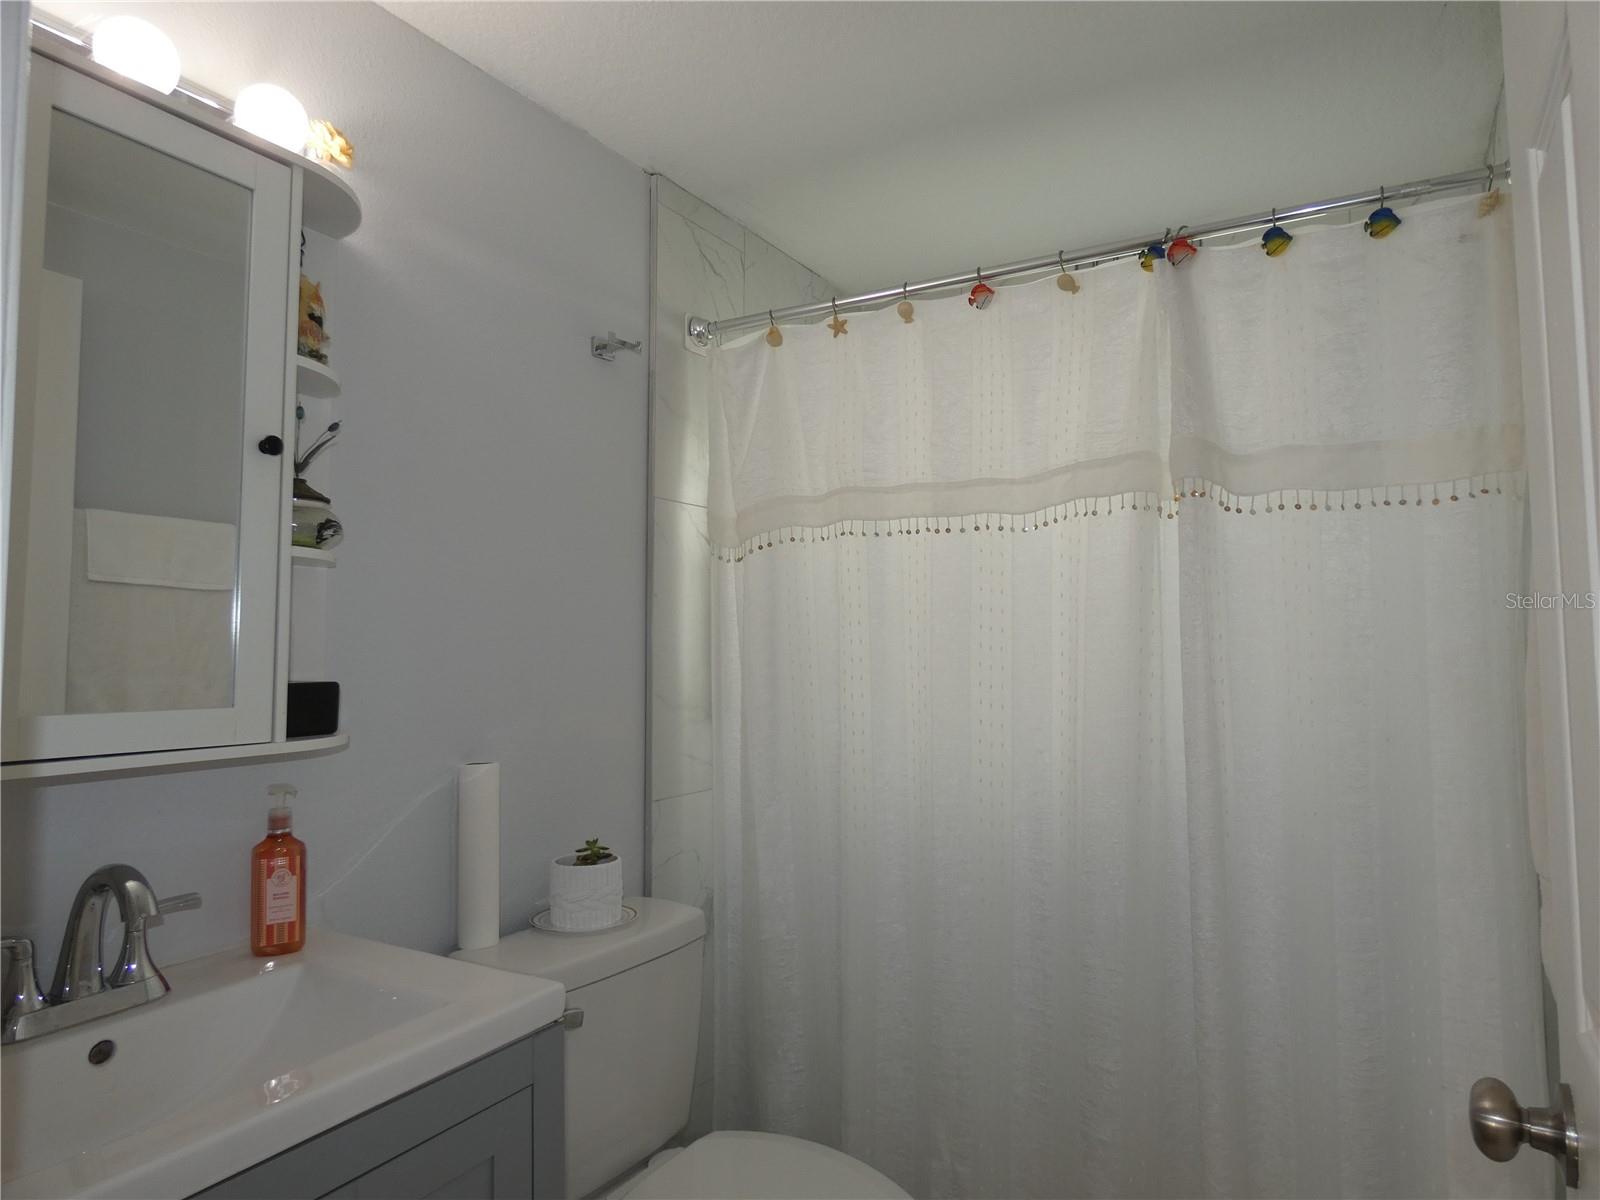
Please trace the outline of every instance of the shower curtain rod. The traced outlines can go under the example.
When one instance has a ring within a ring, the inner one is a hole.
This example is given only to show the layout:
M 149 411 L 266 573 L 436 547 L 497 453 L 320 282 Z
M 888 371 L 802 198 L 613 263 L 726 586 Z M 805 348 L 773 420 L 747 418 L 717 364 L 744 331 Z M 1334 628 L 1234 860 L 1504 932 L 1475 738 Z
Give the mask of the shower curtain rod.
M 853 296 L 757 312 L 715 322 L 691 314 L 687 321 L 687 335 L 697 346 L 706 347 L 718 336 L 777 323 L 790 323 L 873 306 L 916 295 L 969 287 L 979 282 L 1048 271 L 1079 269 L 1137 255 L 1157 239 L 1147 237 L 1018 261 L 963 274 L 932 279 Z M 1503 162 L 1492 166 L 1297 206 L 1185 228 L 1184 234 L 1191 239 L 1222 236 L 1313 218 L 1337 210 L 1373 203 L 1416 198 L 1509 177 L 1509 163 Z

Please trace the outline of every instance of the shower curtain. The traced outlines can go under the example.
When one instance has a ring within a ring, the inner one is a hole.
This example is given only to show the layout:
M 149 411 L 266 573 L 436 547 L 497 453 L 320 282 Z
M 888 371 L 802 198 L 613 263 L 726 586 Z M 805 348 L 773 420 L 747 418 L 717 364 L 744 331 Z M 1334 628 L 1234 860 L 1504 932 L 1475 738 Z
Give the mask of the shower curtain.
M 981 312 L 956 297 L 848 317 L 846 328 L 790 327 L 776 349 L 758 336 L 715 352 L 711 403 L 717 840 L 713 934 L 716 1123 L 816 1138 L 869 1162 L 919 1197 L 1547 1195 L 1543 1162 L 1488 1163 L 1471 1144 L 1464 1107 L 1471 1081 L 1488 1073 L 1543 1094 L 1540 964 L 1520 746 L 1523 554 L 1519 383 L 1508 214 L 1469 197 L 1415 208 L 1385 241 L 1354 225 L 1305 230 L 1281 258 L 1250 245 L 1206 249 L 1184 266 L 1112 264 L 1078 274 L 1076 294 L 1049 278 L 1005 289 Z

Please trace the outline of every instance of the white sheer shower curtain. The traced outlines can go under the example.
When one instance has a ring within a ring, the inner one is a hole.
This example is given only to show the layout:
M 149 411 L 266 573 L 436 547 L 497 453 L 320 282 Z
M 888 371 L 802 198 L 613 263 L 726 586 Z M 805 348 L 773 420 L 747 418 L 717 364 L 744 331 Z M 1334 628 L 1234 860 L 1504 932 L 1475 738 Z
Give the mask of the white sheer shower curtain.
M 842 337 L 819 325 L 721 348 L 713 362 L 711 535 L 717 544 L 715 1034 L 717 1123 L 814 1137 L 867 1160 L 919 1196 L 1526 1195 L 1549 1190 L 1543 1163 L 1488 1164 L 1470 1144 L 1464 1102 L 1472 1079 L 1494 1073 L 1536 1095 L 1544 1088 L 1535 888 L 1523 810 L 1520 739 L 1522 621 L 1506 600 L 1522 581 L 1518 381 L 1508 219 L 1468 198 L 1416 208 L 1384 242 L 1350 226 L 1306 231 L 1276 260 L 1250 246 L 1204 249 L 1192 263 L 1146 275 L 1125 262 L 1081 274 L 1078 295 L 1044 281 L 1008 288 L 982 313 L 956 297 L 852 317 Z

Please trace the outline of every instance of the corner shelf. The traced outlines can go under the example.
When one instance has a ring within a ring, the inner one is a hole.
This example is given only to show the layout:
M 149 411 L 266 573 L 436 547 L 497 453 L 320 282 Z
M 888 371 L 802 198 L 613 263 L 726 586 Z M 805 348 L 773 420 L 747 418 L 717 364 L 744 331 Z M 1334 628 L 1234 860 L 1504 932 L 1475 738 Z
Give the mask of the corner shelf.
M 302 222 L 306 227 L 334 239 L 341 239 L 354 232 L 361 224 L 362 212 L 359 200 L 354 190 L 341 174 L 314 160 L 297 156 L 292 164 L 305 170 L 302 206 Z
M 328 567 L 335 567 L 337 560 L 333 551 L 307 547 L 291 545 L 291 561 L 293 565 Z
M 98 776 L 165 770 L 177 767 L 219 765 L 307 756 L 344 749 L 349 743 L 349 735 L 342 732 L 336 735 L 288 739 L 281 741 L 235 746 L 209 747 L 71 759 L 46 760 L 5 764 L 0 770 L 0 777 L 7 781 L 20 780 Z
M 328 366 L 305 356 L 296 356 L 297 371 L 296 388 L 298 395 L 320 399 L 337 397 L 340 393 L 341 387 L 338 375 Z

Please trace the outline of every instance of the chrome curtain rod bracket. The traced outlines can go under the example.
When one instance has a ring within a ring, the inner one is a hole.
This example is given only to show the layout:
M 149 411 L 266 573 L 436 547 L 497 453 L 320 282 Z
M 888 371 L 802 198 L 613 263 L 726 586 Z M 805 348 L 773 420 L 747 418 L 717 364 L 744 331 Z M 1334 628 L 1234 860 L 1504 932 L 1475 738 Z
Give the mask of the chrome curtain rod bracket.
M 1150 235 L 1141 238 L 1045 255 L 964 274 L 931 279 L 847 297 L 750 314 L 715 322 L 692 314 L 686 323 L 687 340 L 703 350 L 719 336 L 770 325 L 799 322 L 842 312 L 868 308 L 920 294 L 949 291 L 1010 277 L 1096 265 L 1139 254 L 1151 243 Z M 1185 235 L 1192 240 L 1232 235 L 1303 220 L 1367 204 L 1414 199 L 1440 192 L 1484 185 L 1486 168 L 1480 165 L 1468 171 L 1286 208 L 1281 207 L 1248 216 L 1190 226 Z M 1487 168 L 1490 180 L 1509 178 L 1509 163 L 1502 162 Z

